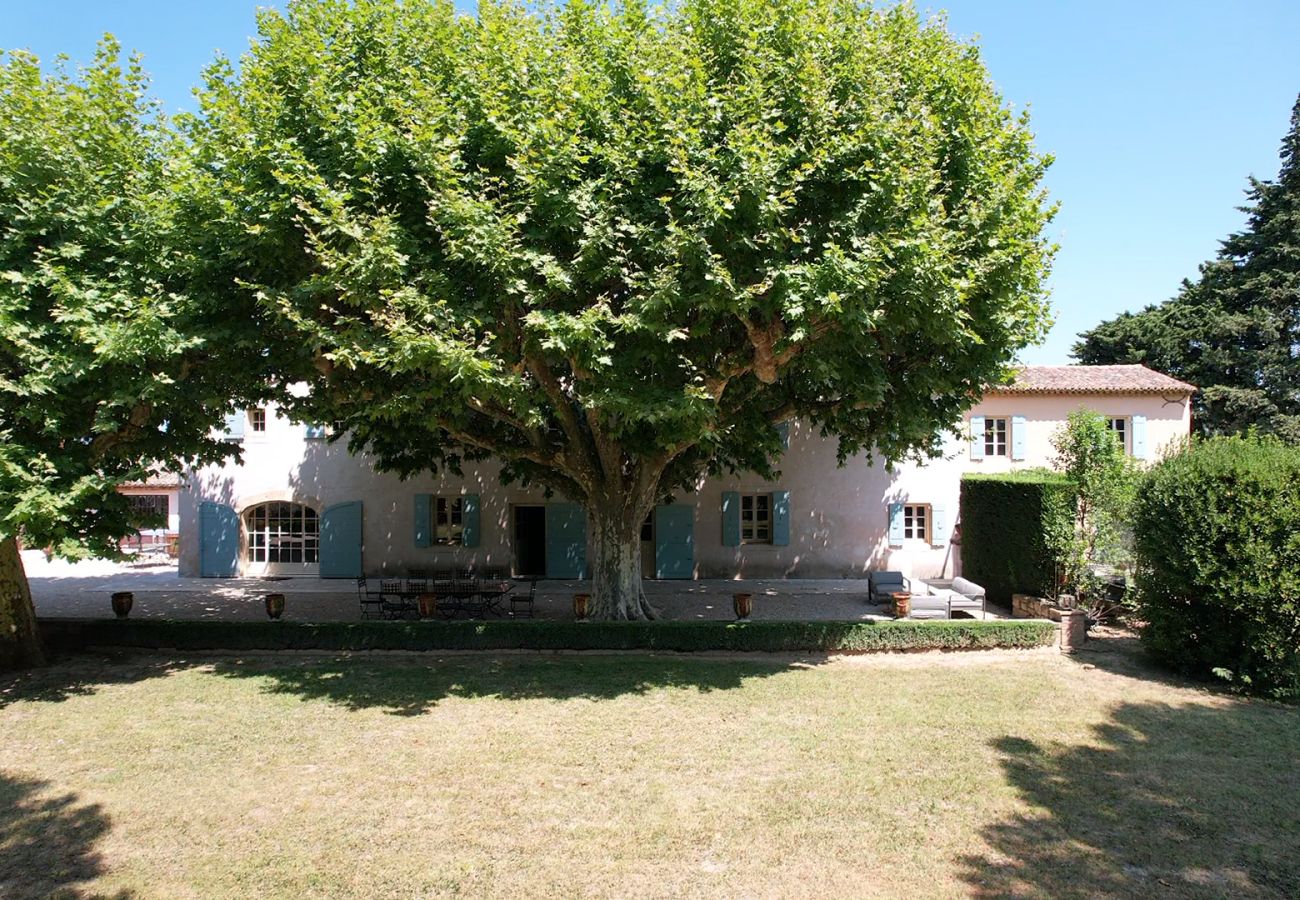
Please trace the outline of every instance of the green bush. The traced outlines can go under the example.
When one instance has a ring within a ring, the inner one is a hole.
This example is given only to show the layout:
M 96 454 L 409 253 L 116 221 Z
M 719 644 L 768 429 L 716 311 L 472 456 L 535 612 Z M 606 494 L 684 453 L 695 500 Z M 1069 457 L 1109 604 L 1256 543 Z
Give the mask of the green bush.
M 1056 566 L 1045 537 L 1054 528 L 1059 532 L 1070 529 L 1072 524 L 1075 490 L 1071 481 L 1049 470 L 1035 469 L 1002 474 L 973 474 L 962 477 L 960 496 L 961 552 L 963 576 L 985 587 L 989 601 L 1009 606 L 1012 593 L 1024 593 L 1046 596 L 1055 592 Z
M 1245 689 L 1277 697 L 1300 698 L 1300 449 L 1267 440 L 1233 437 L 1200 442 L 1154 467 L 1139 485 L 1133 520 L 1137 566 L 1138 612 L 1144 621 L 1143 640 L 1153 655 L 1180 671 L 1198 676 L 1219 675 Z
M 944 649 L 1024 648 L 1050 645 L 1055 639 L 1056 625 L 1035 621 L 883 621 L 635 622 L 584 623 L 541 621 L 301 623 L 291 622 L 225 622 L 158 620 L 45 620 L 40 623 L 48 647 L 65 652 L 94 647 L 117 647 L 188 650 L 310 650 L 333 651 L 378 650 L 602 650 L 856 652 Z

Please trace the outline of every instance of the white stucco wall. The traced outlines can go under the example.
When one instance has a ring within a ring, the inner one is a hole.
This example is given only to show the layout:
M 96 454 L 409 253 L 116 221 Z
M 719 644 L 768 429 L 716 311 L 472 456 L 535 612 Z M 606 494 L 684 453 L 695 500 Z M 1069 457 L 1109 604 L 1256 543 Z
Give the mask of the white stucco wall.
M 967 438 L 949 438 L 943 458 L 923 464 L 903 463 L 892 472 L 860 455 L 837 467 L 835 440 L 823 439 L 804 423 L 794 423 L 780 478 L 770 483 L 747 475 L 705 480 L 694 495 L 675 499 L 695 506 L 696 577 L 848 577 L 883 568 L 900 570 L 912 577 L 949 577 L 960 573 L 958 549 L 946 542 L 934 547 L 917 540 L 891 547 L 888 540 L 889 503 L 926 503 L 944 507 L 951 523 L 957 520 L 960 478 L 967 471 L 991 472 L 1051 464 L 1051 438 L 1072 410 L 1084 407 L 1112 416 L 1146 416 L 1148 448 L 1152 457 L 1190 432 L 1190 410 L 1187 396 L 1166 398 L 1153 395 L 1054 395 L 994 394 L 972 409 L 970 415 L 1026 417 L 1026 459 L 1014 463 L 1007 456 L 973 461 Z M 277 417 L 270 409 L 266 433 L 246 432 L 243 463 L 191 472 L 179 499 L 182 575 L 199 574 L 198 503 L 206 499 L 228 504 L 241 514 L 248 506 L 268 500 L 297 500 L 319 511 L 333 504 L 358 500 L 363 502 L 363 565 L 367 574 L 401 574 L 411 569 L 458 565 L 512 565 L 511 506 L 546 503 L 542 490 L 500 485 L 496 464 L 466 465 L 463 477 L 425 475 L 407 482 L 372 471 L 368 458 L 350 456 L 344 444 L 305 439 L 304 428 Z M 722 492 L 763 492 L 780 489 L 790 491 L 790 545 L 753 544 L 729 547 L 722 544 Z M 481 541 L 476 549 L 440 546 L 417 548 L 414 543 L 414 498 L 417 493 L 448 495 L 478 493 L 481 500 Z

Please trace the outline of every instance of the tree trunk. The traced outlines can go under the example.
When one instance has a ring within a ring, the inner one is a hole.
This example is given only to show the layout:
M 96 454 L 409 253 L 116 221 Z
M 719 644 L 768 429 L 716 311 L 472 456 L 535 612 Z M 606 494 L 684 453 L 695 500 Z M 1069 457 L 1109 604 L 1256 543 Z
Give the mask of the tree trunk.
M 656 613 L 642 594 L 641 552 L 640 543 L 641 520 L 635 516 L 620 515 L 618 511 L 597 510 L 591 510 L 593 531 L 592 594 L 590 617 L 599 620 L 643 620 L 656 618 Z
M 44 664 L 44 656 L 39 637 L 29 586 L 15 537 L 10 537 L 0 541 L 0 671 L 4 670 L 26 668 Z

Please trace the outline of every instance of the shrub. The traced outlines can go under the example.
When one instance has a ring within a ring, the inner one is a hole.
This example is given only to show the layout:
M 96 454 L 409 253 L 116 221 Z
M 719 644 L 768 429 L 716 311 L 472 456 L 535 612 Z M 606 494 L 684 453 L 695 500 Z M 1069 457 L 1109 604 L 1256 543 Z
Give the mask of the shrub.
M 41 621 L 43 636 L 51 648 L 67 652 L 99 646 L 183 650 L 310 650 L 333 651 L 374 650 L 601 650 L 845 652 L 1022 648 L 1050 645 L 1055 639 L 1056 625 L 1035 621 L 914 621 L 602 622 L 581 623 L 544 621 L 303 623 L 287 622 L 223 622 L 155 620 L 46 620 Z
M 1200 676 L 1219 675 L 1248 690 L 1277 697 L 1300 698 L 1300 449 L 1261 439 L 1233 437 L 1203 441 L 1159 464 L 1145 476 L 1138 490 L 1133 521 L 1137 566 L 1138 612 L 1145 621 L 1142 638 L 1153 655 L 1182 672 Z
M 1048 522 L 1044 539 L 1057 564 L 1062 589 L 1077 595 L 1082 606 L 1096 619 L 1105 621 L 1123 608 L 1113 597 L 1102 569 L 1127 569 L 1131 561 L 1130 505 L 1139 469 L 1109 426 L 1106 417 L 1092 410 L 1082 408 L 1071 413 L 1067 421 L 1053 436 L 1055 470 L 1075 485 L 1074 513 L 1069 522 L 1060 521 L 1061 529 Z
M 989 601 L 1009 605 L 1012 593 L 1028 593 L 1043 596 L 1055 594 L 1056 563 L 1044 535 L 1065 532 L 1073 528 L 1074 484 L 1063 476 L 1047 470 L 1035 469 L 1002 474 L 971 474 L 962 478 L 960 499 L 961 553 L 964 576 L 986 588 Z

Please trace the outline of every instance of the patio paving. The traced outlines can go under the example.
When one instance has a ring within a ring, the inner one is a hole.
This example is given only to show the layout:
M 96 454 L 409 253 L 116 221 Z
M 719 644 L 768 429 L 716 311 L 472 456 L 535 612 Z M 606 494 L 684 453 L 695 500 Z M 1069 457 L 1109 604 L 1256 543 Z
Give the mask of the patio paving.
M 272 591 L 286 594 L 284 619 L 300 621 L 357 621 L 360 615 L 354 581 L 296 577 L 276 580 L 261 578 L 209 579 L 179 577 L 174 565 L 113 563 L 97 559 L 73 564 L 46 560 L 40 551 L 24 551 L 23 556 L 38 617 L 112 618 L 109 597 L 114 591 L 134 591 L 132 616 L 196 620 L 266 620 L 263 597 Z M 644 581 L 646 597 L 669 620 L 733 620 L 732 594 L 745 589 L 754 594 L 753 620 L 880 620 L 892 618 L 883 607 L 869 605 L 866 579 L 709 579 L 692 581 Z M 542 580 L 537 583 L 536 616 L 548 619 L 572 619 L 572 594 L 589 586 L 589 582 Z M 525 582 L 517 590 L 528 590 Z

